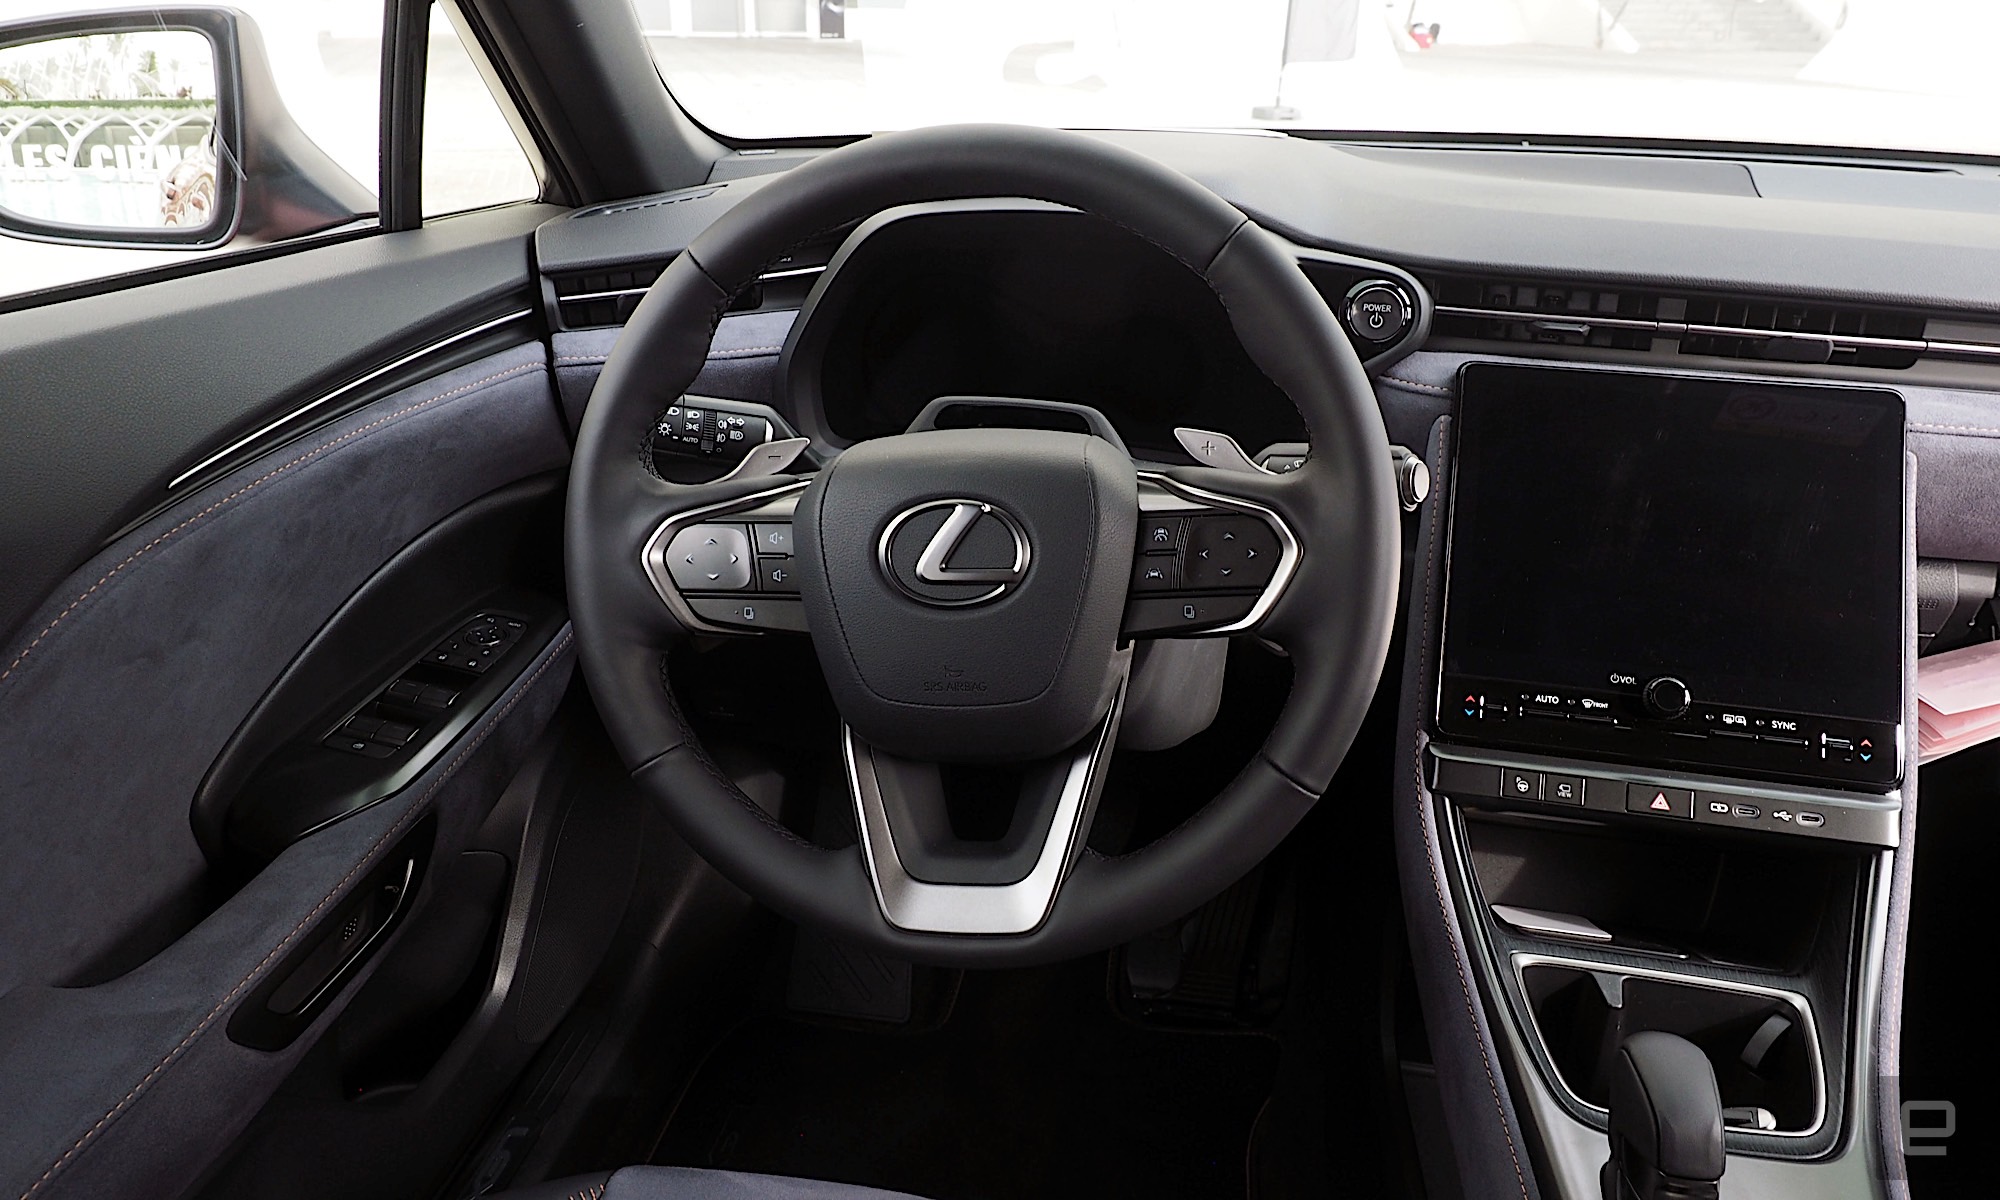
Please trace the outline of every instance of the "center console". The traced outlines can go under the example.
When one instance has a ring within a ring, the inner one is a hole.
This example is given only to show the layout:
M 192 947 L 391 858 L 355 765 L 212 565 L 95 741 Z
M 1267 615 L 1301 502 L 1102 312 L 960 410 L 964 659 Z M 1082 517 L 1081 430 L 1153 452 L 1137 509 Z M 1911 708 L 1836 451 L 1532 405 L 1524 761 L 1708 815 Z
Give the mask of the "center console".
M 1720 1096 L 1728 1161 L 1720 1195 L 1875 1195 L 1872 1035 L 1886 911 L 1887 865 L 1901 833 L 1906 658 L 1913 653 L 1906 595 L 1907 517 L 1902 399 L 1880 390 L 1475 362 L 1461 371 L 1449 434 L 1438 446 L 1442 479 L 1421 642 L 1420 794 L 1440 895 L 1448 888 L 1458 952 L 1474 976 L 1525 1127 L 1546 1171 L 1543 1192 L 1580 1200 L 1598 1195 L 1614 1057 L 1626 1037 L 1653 1030 L 1683 1038 L 1708 1058 Z

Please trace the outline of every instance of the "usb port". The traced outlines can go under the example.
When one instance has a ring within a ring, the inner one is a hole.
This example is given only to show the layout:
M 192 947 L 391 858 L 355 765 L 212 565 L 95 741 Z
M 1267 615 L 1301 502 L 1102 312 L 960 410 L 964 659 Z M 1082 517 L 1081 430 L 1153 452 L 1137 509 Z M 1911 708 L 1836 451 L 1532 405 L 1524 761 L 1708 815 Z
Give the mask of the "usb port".
M 1797 814 L 1796 823 L 1802 827 L 1819 827 L 1825 825 L 1825 819 L 1823 815 L 1815 812 L 1801 812 Z

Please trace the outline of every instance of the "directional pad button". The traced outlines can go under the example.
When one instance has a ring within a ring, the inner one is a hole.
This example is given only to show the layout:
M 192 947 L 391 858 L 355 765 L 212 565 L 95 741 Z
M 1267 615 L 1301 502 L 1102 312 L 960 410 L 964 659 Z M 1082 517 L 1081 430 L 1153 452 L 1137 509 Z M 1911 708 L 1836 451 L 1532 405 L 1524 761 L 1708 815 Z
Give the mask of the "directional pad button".
M 752 585 L 754 557 L 746 529 L 740 525 L 702 524 L 683 529 L 674 536 L 665 554 L 666 564 L 675 583 L 684 590 L 706 592 L 743 590 Z

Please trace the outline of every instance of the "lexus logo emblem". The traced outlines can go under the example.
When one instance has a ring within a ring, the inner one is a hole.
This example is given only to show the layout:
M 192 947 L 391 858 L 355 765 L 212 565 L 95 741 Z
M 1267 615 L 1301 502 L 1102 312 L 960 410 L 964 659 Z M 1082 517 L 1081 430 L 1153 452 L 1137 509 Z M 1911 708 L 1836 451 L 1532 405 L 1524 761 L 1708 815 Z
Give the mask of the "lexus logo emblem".
M 998 599 L 1021 583 L 1029 570 L 1031 547 L 1025 532 L 1014 516 L 988 502 L 948 498 L 905 509 L 890 522 L 879 543 L 879 563 L 886 577 L 909 597 L 930 606 L 951 607 L 975 605 Z

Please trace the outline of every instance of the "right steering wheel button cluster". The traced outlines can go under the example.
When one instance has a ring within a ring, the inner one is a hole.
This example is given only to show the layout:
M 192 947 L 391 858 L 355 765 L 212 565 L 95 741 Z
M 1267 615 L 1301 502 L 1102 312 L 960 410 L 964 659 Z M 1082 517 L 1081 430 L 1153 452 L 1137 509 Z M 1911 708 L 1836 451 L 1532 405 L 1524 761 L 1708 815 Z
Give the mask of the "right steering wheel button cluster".
M 1129 637 L 1211 632 L 1246 620 L 1276 576 L 1284 552 L 1278 534 L 1264 518 L 1246 513 L 1210 511 L 1151 515 L 1140 521 L 1132 577 L 1132 590 L 1122 628 Z

